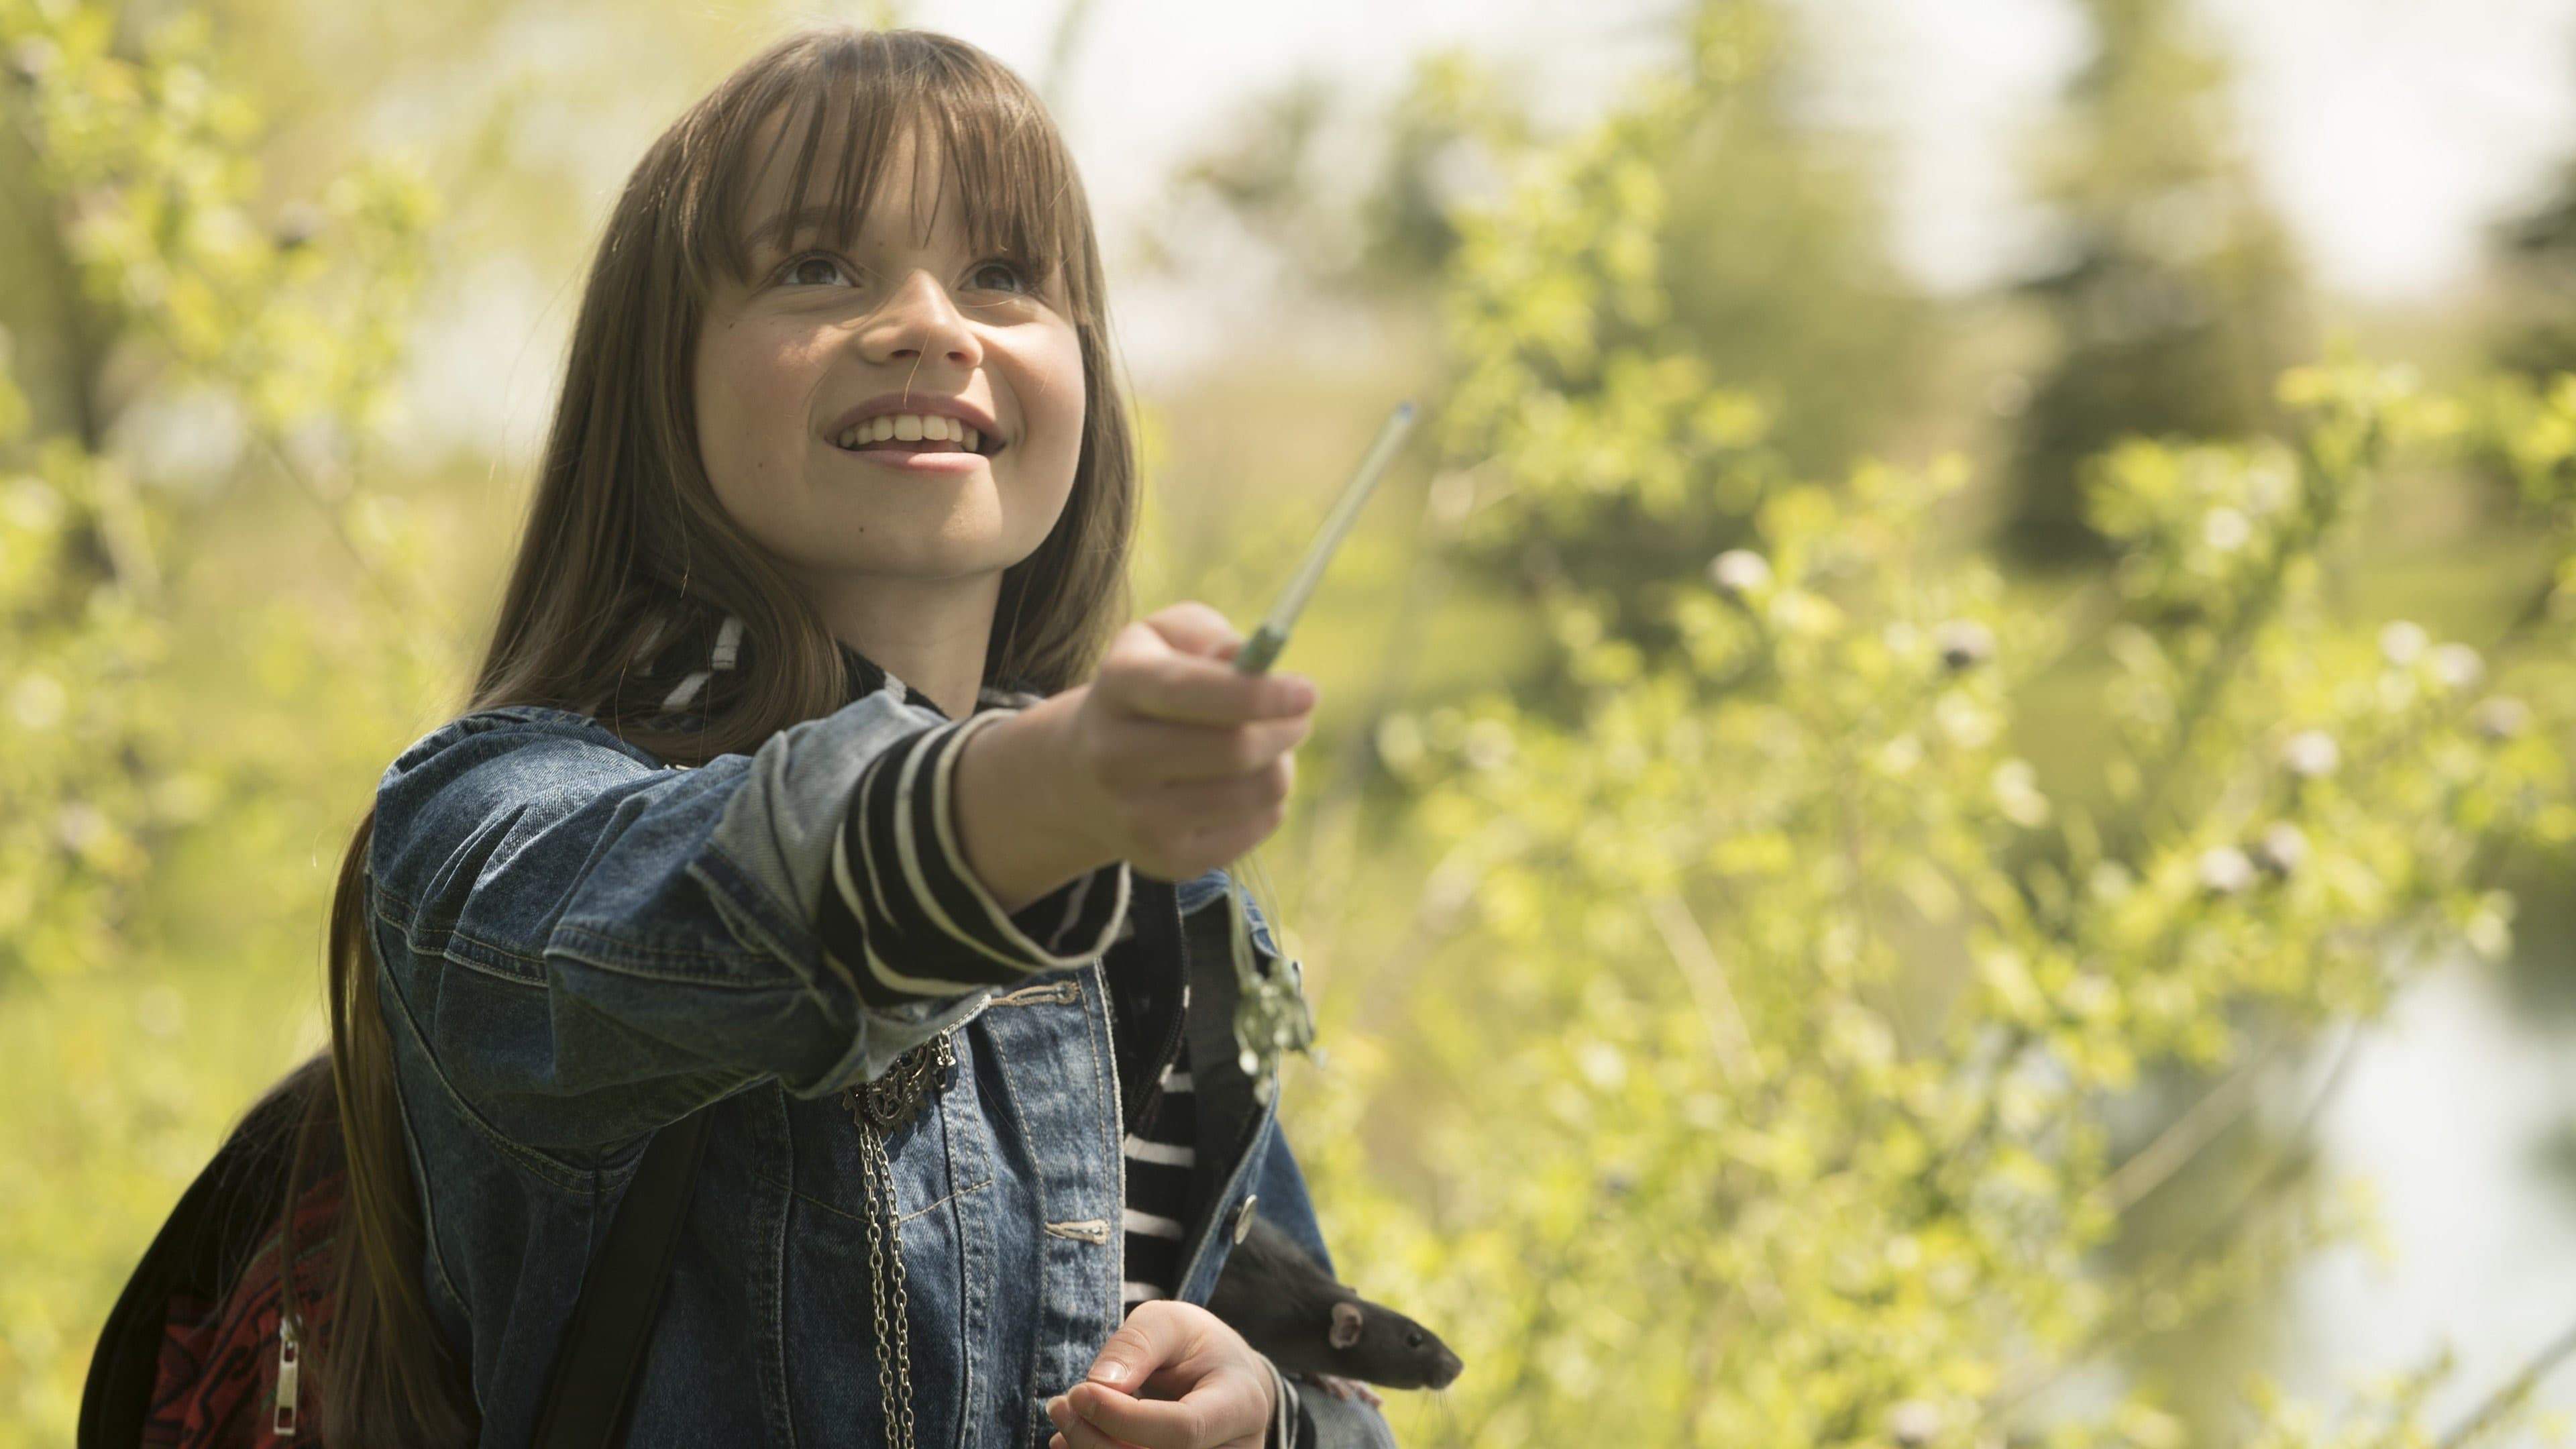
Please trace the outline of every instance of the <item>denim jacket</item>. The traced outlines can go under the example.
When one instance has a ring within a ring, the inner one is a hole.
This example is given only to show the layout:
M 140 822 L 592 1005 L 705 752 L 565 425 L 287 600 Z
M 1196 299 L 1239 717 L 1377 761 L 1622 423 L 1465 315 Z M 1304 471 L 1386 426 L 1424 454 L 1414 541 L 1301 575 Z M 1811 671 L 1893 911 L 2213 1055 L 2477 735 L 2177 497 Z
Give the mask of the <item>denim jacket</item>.
M 951 998 L 871 1008 L 818 944 L 815 924 L 838 825 L 868 759 L 946 716 L 883 688 L 696 769 L 667 764 L 582 713 L 536 706 L 495 707 L 448 722 L 403 750 L 380 781 L 369 872 L 381 996 L 427 1232 L 422 1273 L 433 1315 L 469 1369 L 487 1446 L 526 1445 L 583 1274 L 655 1129 L 712 1104 L 708 1142 L 632 1406 L 632 1445 L 830 1446 L 879 1444 L 884 1434 L 858 1133 L 840 1093 L 952 1024 L 958 1066 L 952 1083 L 887 1141 L 905 1266 L 915 1440 L 920 1446 L 1039 1446 L 1054 1434 L 1042 1405 L 1077 1382 L 1121 1320 L 1122 1093 L 1152 1076 L 1186 1032 L 1197 1080 L 1200 1143 L 1178 1298 L 1202 1305 L 1255 1204 L 1330 1268 L 1303 1177 L 1274 1116 L 1235 1065 L 1223 871 L 1172 884 L 1134 873 L 1118 941 L 1094 957 Z M 1393 1445 L 1376 1410 L 1296 1387 L 1281 1382 L 1283 1409 L 1312 1420 L 1297 1443 Z M 1262 969 L 1294 972 L 1255 913 Z

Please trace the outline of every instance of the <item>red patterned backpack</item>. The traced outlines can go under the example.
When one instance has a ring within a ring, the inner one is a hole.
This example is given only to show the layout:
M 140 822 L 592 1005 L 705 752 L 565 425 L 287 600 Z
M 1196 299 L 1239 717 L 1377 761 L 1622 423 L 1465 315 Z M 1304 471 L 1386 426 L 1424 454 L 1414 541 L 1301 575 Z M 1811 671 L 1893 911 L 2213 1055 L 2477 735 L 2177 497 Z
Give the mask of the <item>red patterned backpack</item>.
M 254 1105 L 183 1196 L 126 1284 L 103 1329 L 87 1376 L 78 1425 L 78 1449 L 259 1449 L 318 1440 L 314 1376 L 302 1372 L 306 1352 L 328 1341 L 345 1178 L 328 1054 L 304 1062 Z M 653 1134 L 573 1305 L 532 1440 L 539 1449 L 597 1449 L 623 1438 L 633 1383 L 671 1262 L 707 1133 L 708 1113 L 699 1110 Z M 296 1169 L 297 1133 L 312 1107 L 320 1106 L 309 1163 Z M 290 1176 L 298 1178 L 291 1219 L 287 1213 Z
M 80 1449 L 141 1445 L 162 1449 L 238 1449 L 311 1442 L 312 1382 L 300 1374 L 304 1344 L 328 1329 L 332 1259 L 344 1185 L 336 1131 L 318 1132 L 320 1149 L 296 1198 L 291 1231 L 284 1210 L 297 1131 L 316 1092 L 327 1102 L 331 1091 L 328 1056 L 315 1056 L 282 1080 L 248 1112 L 180 1200 L 136 1268 L 111 1312 L 90 1366 L 77 1432 Z M 287 1241 L 294 1244 L 293 1272 L 286 1273 Z

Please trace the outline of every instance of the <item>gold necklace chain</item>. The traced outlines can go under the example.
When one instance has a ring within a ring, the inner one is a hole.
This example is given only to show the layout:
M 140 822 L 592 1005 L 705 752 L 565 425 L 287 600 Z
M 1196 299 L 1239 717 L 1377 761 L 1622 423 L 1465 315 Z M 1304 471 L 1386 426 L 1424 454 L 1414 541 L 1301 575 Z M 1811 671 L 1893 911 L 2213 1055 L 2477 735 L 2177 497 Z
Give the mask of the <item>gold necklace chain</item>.
M 916 1115 L 925 1102 L 951 1084 L 956 1065 L 953 1026 L 900 1056 L 882 1077 L 844 1089 L 844 1101 L 859 1129 L 881 1401 L 886 1415 L 888 1449 L 915 1449 L 915 1429 L 909 1362 L 908 1303 L 893 1180 L 884 1142 Z

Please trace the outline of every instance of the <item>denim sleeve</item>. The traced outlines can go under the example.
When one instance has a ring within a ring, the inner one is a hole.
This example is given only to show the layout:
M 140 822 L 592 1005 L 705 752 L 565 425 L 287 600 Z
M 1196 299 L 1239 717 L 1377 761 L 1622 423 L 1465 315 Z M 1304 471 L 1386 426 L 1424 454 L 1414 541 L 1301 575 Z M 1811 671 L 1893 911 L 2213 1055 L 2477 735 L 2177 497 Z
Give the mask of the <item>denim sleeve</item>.
M 1266 1449 L 1397 1449 L 1392 1431 L 1378 1408 L 1307 1387 L 1302 1377 L 1282 1373 L 1271 1363 L 1277 1412 L 1264 1440 Z M 1332 1278 L 1340 1278 L 1321 1233 L 1311 1196 L 1282 1122 L 1274 1122 L 1266 1137 L 1251 1183 L 1259 1215 L 1280 1227 Z M 1231 880 L 1220 867 L 1178 885 L 1177 896 L 1184 916 L 1201 909 L 1222 909 Z M 1264 971 L 1302 974 L 1295 962 L 1285 960 L 1263 913 L 1248 893 L 1244 898 L 1250 935 Z
M 1329 1275 L 1339 1279 L 1324 1242 L 1307 1187 L 1282 1125 L 1270 1134 L 1264 1156 L 1255 1173 L 1253 1190 L 1258 1196 L 1257 1212 L 1289 1234 Z
M 389 1028 L 411 1036 L 458 1100 L 503 1134 L 533 1148 L 617 1145 L 765 1077 L 809 1097 L 882 1074 L 896 1056 L 977 1010 L 994 985 L 1035 970 L 1077 965 L 1106 949 L 1126 911 L 1130 883 L 1124 862 L 1101 868 L 1010 914 L 963 868 L 949 811 L 948 768 L 964 735 L 997 722 L 994 710 L 953 722 L 881 691 L 695 769 L 665 765 L 578 713 L 524 706 L 482 711 L 437 729 L 400 755 L 380 781 L 370 865 Z
M 1289 1449 L 1394 1449 L 1393 1434 L 1380 1409 L 1305 1386 L 1301 1377 L 1281 1376 L 1286 1392 L 1280 1405 L 1284 1422 L 1294 1427 L 1283 1434 L 1276 1431 L 1268 1442 Z M 1255 1178 L 1259 1214 L 1284 1230 L 1322 1266 L 1327 1275 L 1340 1280 L 1322 1238 L 1308 1190 L 1283 1129 L 1274 1126 Z
M 1256 1165 L 1253 1190 L 1259 1197 L 1259 1212 L 1289 1233 L 1330 1275 L 1332 1267 L 1302 1174 L 1287 1143 L 1283 1123 L 1270 1132 L 1261 1162 Z M 1178 884 L 1175 896 L 1184 917 L 1202 910 L 1226 910 L 1225 898 L 1233 883 L 1221 867 Z M 1298 971 L 1294 963 L 1285 963 L 1266 918 L 1248 892 L 1242 897 L 1254 952 L 1265 972 Z

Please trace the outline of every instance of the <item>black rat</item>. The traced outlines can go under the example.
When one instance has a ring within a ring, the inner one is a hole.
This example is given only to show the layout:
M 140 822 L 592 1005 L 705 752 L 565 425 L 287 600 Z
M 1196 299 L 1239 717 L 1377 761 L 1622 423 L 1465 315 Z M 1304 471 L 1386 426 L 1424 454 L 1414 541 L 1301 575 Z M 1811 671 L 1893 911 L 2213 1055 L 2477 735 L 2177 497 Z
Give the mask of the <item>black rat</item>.
M 1285 1372 L 1310 1374 L 1339 1398 L 1358 1396 L 1374 1406 L 1383 1401 L 1358 1380 L 1400 1389 L 1447 1387 L 1464 1367 L 1460 1359 L 1434 1334 L 1406 1316 L 1365 1299 L 1327 1274 L 1286 1232 L 1254 1212 L 1243 1240 L 1233 1247 L 1206 1306 Z

